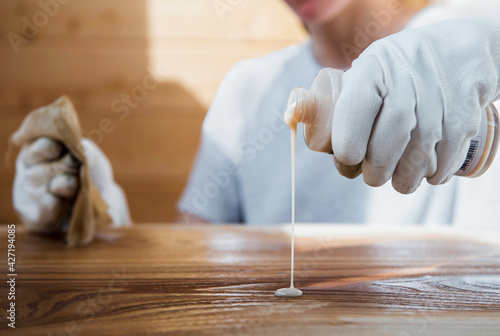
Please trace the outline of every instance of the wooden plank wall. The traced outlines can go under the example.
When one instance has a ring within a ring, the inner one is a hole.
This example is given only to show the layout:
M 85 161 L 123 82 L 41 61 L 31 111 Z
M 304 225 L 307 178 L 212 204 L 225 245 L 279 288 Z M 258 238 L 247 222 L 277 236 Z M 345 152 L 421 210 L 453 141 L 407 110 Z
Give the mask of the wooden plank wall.
M 214 7 L 214 0 L 71 0 L 41 0 L 53 15 L 45 15 L 39 0 L 1 0 L 0 5 L 0 156 L 6 152 L 7 139 L 31 109 L 48 103 L 65 93 L 73 99 L 80 116 L 83 128 L 101 146 L 112 162 L 117 180 L 124 188 L 129 200 L 133 219 L 137 222 L 169 222 L 175 220 L 175 205 L 188 175 L 198 144 L 202 120 L 222 78 L 235 63 L 243 59 L 264 54 L 304 39 L 306 35 L 298 22 L 281 0 L 244 0 L 237 2 L 219 1 L 231 7 L 220 17 Z M 124 94 L 130 94 L 135 87 L 143 85 L 151 72 L 160 85 L 146 92 L 145 99 L 137 104 L 126 117 L 113 111 L 112 104 Z M 12 209 L 11 192 L 14 171 L 12 159 L 10 167 L 0 166 L 0 222 L 15 222 L 16 218 Z M 12 33 L 22 36 L 25 17 L 34 25 L 35 31 L 24 30 L 24 36 L 34 35 L 20 44 L 16 53 L 11 43 Z M 105 118 L 111 120 L 113 131 L 105 134 L 99 131 L 99 124 Z

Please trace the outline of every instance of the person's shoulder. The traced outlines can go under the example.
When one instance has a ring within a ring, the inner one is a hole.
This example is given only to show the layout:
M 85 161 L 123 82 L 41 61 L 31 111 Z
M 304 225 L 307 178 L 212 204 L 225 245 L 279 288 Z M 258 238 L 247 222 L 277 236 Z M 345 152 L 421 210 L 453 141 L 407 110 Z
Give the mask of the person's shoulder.
M 413 17 L 407 25 L 406 28 L 417 28 L 426 25 L 450 19 L 461 18 L 462 14 L 454 8 L 447 6 L 431 5 L 423 9 Z
M 488 19 L 499 19 L 500 17 L 499 13 L 500 5 L 491 6 L 496 10 L 486 10 L 483 8 L 479 8 L 472 6 L 461 6 L 459 7 L 453 6 L 431 5 L 426 7 L 414 16 L 407 25 L 406 28 L 416 28 L 445 20 L 458 19 L 463 19 L 467 18 L 472 19 L 483 18 Z

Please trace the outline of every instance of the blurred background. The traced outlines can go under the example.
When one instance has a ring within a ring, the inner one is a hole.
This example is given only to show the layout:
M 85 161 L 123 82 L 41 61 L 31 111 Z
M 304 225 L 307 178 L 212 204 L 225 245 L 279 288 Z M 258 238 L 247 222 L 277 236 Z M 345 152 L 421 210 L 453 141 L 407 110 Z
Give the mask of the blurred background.
M 0 5 L 0 153 L 5 156 L 8 136 L 16 130 L 29 111 L 49 103 L 65 93 L 72 99 L 78 112 L 85 135 L 97 142 L 112 162 L 117 182 L 122 186 L 128 198 L 132 217 L 135 222 L 171 222 L 176 220 L 176 204 L 190 171 L 198 146 L 202 121 L 224 75 L 240 60 L 258 56 L 304 40 L 308 37 L 298 20 L 281 0 L 69 0 L 1 0 Z M 17 152 L 10 159 L 10 166 L 0 165 L 0 223 L 18 222 L 12 207 L 11 193 L 14 174 L 14 158 Z M 498 0 L 451 0 L 434 2 L 462 6 L 496 4 Z

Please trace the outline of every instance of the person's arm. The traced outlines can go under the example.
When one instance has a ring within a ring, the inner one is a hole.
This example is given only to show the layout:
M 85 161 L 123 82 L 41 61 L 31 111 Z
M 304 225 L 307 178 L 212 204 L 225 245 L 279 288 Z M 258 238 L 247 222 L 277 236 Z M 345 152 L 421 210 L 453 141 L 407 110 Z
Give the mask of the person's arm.
M 224 134 L 210 131 L 212 120 L 212 116 L 208 116 L 205 121 L 202 134 L 202 139 L 196 160 L 187 185 L 178 205 L 178 211 L 186 218 L 201 220 L 205 222 L 218 223 L 237 223 L 242 222 L 241 214 L 239 205 L 240 203 L 237 176 L 229 174 L 226 168 L 229 165 L 233 164 L 223 148 L 224 142 Z
M 238 64 L 225 78 L 221 84 L 214 100 L 203 123 L 201 141 L 196 160 L 192 169 L 188 183 L 178 204 L 178 210 L 182 217 L 198 221 L 217 223 L 239 223 L 244 221 L 242 212 L 239 185 L 238 165 L 240 154 L 239 146 L 242 126 L 244 122 L 242 117 L 244 109 L 242 95 L 248 94 L 242 89 L 246 76 L 241 73 Z
M 332 145 L 335 159 L 346 165 L 355 165 L 361 162 L 365 182 L 372 186 L 380 186 L 392 178 L 392 186 L 401 193 L 410 193 L 416 190 L 425 177 L 430 184 L 436 185 L 446 183 L 459 169 L 465 160 L 471 138 L 478 133 L 482 111 L 491 103 L 500 97 L 500 21 L 479 19 L 455 19 L 404 31 L 375 42 L 363 52 L 343 77 L 343 87 L 335 109 L 332 133 Z
M 63 225 L 67 224 L 79 185 L 79 164 L 62 144 L 49 138 L 40 138 L 32 143 L 23 147 L 16 161 L 16 172 L 13 189 L 13 205 L 22 223 L 32 231 L 48 233 L 59 231 Z M 111 165 L 101 150 L 90 140 L 84 139 L 82 142 L 88 162 L 90 176 L 104 200 L 108 205 L 108 212 L 115 226 L 126 226 L 130 224 L 130 217 L 125 195 L 121 189 L 114 180 Z

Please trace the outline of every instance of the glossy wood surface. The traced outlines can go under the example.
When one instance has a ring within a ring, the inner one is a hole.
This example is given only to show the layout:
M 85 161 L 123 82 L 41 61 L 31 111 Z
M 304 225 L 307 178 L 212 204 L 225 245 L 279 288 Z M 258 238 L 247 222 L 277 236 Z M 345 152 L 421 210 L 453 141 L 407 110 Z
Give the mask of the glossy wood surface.
M 12 335 L 247 335 L 500 335 L 500 231 L 454 231 L 443 229 L 417 229 L 413 228 L 379 229 L 367 227 L 327 226 L 299 226 L 296 231 L 296 286 L 305 292 L 301 298 L 275 298 L 273 291 L 289 284 L 290 240 L 287 226 L 263 229 L 239 226 L 209 226 L 140 225 L 130 229 L 106 229 L 91 246 L 70 250 L 57 240 L 28 233 L 18 224 L 16 241 L 17 283 L 17 320 L 15 333 L 5 323 L 6 287 L 2 286 L 0 335 Z M 6 274 L 6 227 L 2 226 L 0 234 L 1 273 Z

